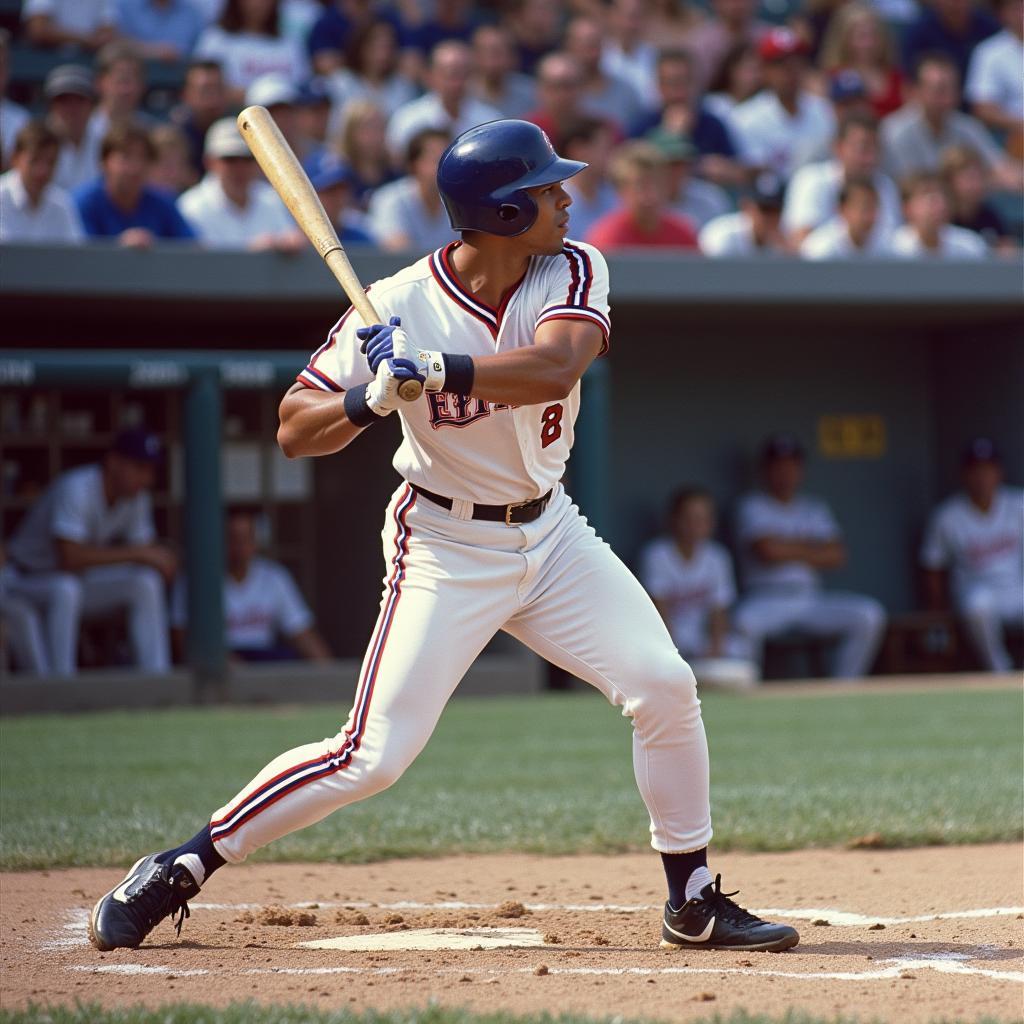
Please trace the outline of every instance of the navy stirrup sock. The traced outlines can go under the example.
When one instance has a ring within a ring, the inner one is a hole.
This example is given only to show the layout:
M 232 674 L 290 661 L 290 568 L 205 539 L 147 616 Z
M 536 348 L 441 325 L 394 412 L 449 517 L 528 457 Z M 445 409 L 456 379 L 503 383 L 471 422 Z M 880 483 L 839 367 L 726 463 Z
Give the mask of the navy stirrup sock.
M 661 855 L 669 890 L 669 903 L 673 909 L 678 910 L 695 894 L 691 891 L 689 897 L 687 894 L 688 884 L 696 871 L 700 868 L 704 869 L 694 881 L 701 881 L 705 875 L 711 881 L 707 866 L 707 847 L 696 851 L 673 854 L 662 853 Z M 698 894 L 703 884 L 697 890 Z
M 186 855 L 190 854 L 198 858 L 202 865 L 204 873 L 204 879 L 196 879 L 200 886 L 213 872 L 226 863 L 225 859 L 218 854 L 211 840 L 209 826 L 205 825 L 196 835 L 178 847 L 165 851 L 157 856 L 157 861 L 162 864 L 172 863 Z

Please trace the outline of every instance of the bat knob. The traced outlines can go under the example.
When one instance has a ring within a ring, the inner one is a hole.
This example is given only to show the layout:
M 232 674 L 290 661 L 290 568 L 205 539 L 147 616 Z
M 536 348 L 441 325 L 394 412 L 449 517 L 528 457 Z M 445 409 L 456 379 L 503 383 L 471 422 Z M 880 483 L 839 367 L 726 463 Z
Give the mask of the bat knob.
M 423 383 L 417 380 L 406 380 L 399 385 L 398 390 L 398 394 L 401 399 L 408 402 L 414 401 L 421 396 L 423 389 Z

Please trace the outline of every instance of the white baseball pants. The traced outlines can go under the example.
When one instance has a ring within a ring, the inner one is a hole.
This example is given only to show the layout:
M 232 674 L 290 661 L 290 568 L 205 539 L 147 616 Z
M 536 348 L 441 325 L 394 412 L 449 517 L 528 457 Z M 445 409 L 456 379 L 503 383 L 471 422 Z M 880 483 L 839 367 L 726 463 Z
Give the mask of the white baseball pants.
M 1014 667 L 1004 642 L 1003 625 L 1020 627 L 1024 624 L 1024 595 L 1018 586 L 996 587 L 979 583 L 958 596 L 959 610 L 973 645 L 988 670 L 1006 672 Z
M 750 594 L 742 599 L 732 616 L 735 627 L 748 638 L 755 650 L 754 657 L 759 660 L 764 641 L 770 637 L 794 629 L 818 636 L 838 636 L 840 641 L 831 675 L 837 678 L 861 678 L 869 671 L 886 627 L 886 613 L 881 604 L 871 597 L 851 593 L 817 591 L 801 594 L 767 592 Z
M 157 571 L 144 565 L 114 564 L 89 569 L 77 574 L 62 572 L 27 573 L 5 566 L 5 590 L 12 598 L 32 605 L 43 620 L 43 662 L 39 673 L 63 676 L 73 675 L 77 669 L 77 646 L 81 619 L 125 608 L 128 614 L 129 632 L 136 666 L 145 671 L 156 673 L 168 671 L 170 666 L 168 623 L 164 580 Z
M 391 500 L 382 537 L 387 569 L 380 615 L 363 664 L 354 706 L 344 729 L 335 736 L 281 754 L 211 818 L 211 836 L 220 855 L 234 864 L 281 836 L 317 822 L 339 808 L 377 793 L 395 782 L 425 746 L 449 698 L 481 649 L 502 628 L 544 657 L 592 684 L 632 719 L 634 776 L 651 817 L 652 846 L 663 852 L 687 852 L 705 847 L 711 839 L 708 752 L 693 674 L 677 652 L 660 617 L 641 585 L 598 537 L 560 487 L 538 521 L 519 526 L 470 520 L 468 503 L 460 502 L 449 512 L 402 485 Z

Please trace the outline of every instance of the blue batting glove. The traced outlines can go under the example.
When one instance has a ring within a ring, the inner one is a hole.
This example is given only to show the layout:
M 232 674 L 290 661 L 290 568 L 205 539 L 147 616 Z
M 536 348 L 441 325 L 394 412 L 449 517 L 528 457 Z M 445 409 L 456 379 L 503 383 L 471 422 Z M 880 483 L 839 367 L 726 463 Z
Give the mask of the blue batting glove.
M 397 316 L 392 316 L 388 325 L 377 324 L 357 329 L 356 336 L 362 341 L 361 350 L 366 356 L 372 373 L 376 373 L 378 367 L 382 361 L 391 359 L 394 355 L 394 341 L 393 337 L 395 329 L 401 326 L 401 318 Z
M 426 382 L 423 374 L 419 372 L 417 365 L 411 360 L 403 358 L 389 358 L 387 362 L 391 372 L 391 375 L 401 382 L 408 380 L 416 380 L 422 383 Z

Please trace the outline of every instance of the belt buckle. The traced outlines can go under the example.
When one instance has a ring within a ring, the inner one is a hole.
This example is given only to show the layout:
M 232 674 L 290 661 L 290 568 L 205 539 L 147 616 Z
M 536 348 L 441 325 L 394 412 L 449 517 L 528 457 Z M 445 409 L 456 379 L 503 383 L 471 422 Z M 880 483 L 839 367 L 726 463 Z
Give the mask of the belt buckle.
M 511 517 L 513 510 L 526 507 L 534 503 L 531 501 L 519 503 L 510 504 L 506 507 L 505 520 L 505 525 L 509 526 L 518 525 L 522 525 L 522 521 L 512 521 Z

